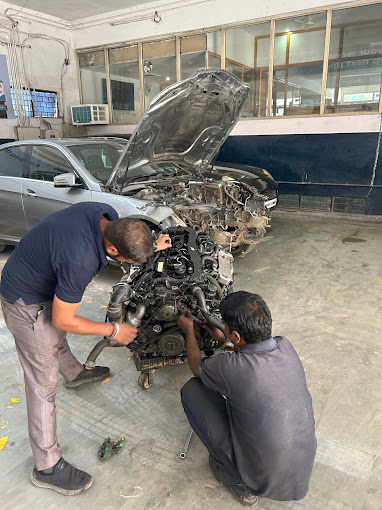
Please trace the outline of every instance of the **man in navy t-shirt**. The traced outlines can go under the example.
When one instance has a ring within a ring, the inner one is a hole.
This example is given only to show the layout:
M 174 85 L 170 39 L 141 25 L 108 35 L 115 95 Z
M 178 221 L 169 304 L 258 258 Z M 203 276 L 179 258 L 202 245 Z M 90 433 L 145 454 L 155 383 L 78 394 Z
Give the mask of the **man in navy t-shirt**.
M 83 335 L 98 335 L 111 338 L 126 346 L 136 338 L 138 329 L 126 323 L 95 322 L 76 314 L 86 287 L 97 273 L 108 264 L 107 255 L 117 261 L 143 263 L 153 255 L 155 248 L 151 231 L 143 221 L 126 218 L 119 219 L 117 212 L 106 203 L 84 202 L 73 205 L 42 220 L 21 239 L 3 269 L 0 284 L 1 304 L 6 324 L 15 339 L 16 347 L 24 373 L 30 442 L 35 460 L 35 466 L 31 474 L 31 482 L 38 487 L 50 488 L 65 495 L 78 494 L 91 486 L 92 479 L 91 475 L 77 469 L 62 458 L 57 438 L 55 398 L 59 372 L 65 378 L 65 386 L 70 387 L 105 378 L 111 371 L 106 367 L 96 367 L 89 369 L 80 363 L 70 350 L 66 337 L 66 331 Z M 169 236 L 160 235 L 156 244 L 156 251 L 167 248 L 171 245 Z
M 316 450 L 315 425 L 311 397 L 307 388 L 303 366 L 291 343 L 285 337 L 271 337 L 272 322 L 269 308 L 259 295 L 242 291 L 229 294 L 221 303 L 220 309 L 225 327 L 225 335 L 235 347 L 234 353 L 221 353 L 209 358 L 203 358 L 196 341 L 191 316 L 181 316 L 177 322 L 185 334 L 188 363 L 195 377 L 184 385 L 181 392 L 183 407 L 193 429 L 208 449 L 211 470 L 220 483 L 230 489 L 233 495 L 245 506 L 256 505 L 257 496 L 284 501 L 302 499 L 307 493 Z M 216 341 L 223 341 L 224 336 L 221 331 L 205 327 Z

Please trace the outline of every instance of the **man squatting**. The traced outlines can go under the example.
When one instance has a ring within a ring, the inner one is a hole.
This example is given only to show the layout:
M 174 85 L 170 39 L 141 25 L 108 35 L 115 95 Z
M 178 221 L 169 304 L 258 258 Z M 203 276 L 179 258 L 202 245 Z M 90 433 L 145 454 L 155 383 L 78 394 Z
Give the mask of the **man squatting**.
M 272 320 L 269 308 L 259 295 L 239 290 L 222 299 L 220 309 L 225 329 L 225 337 L 235 345 L 234 353 L 227 352 L 203 358 L 195 337 L 193 321 L 189 314 L 178 317 L 178 325 L 185 335 L 188 363 L 195 377 L 188 381 L 181 390 L 182 403 L 191 426 L 208 450 L 211 470 L 220 484 L 228 488 L 236 499 L 246 506 L 256 505 L 257 496 L 284 501 L 302 499 L 307 494 L 316 450 L 315 424 L 311 397 L 307 387 L 303 366 L 295 350 L 289 341 L 281 336 L 272 337 Z M 208 332 L 218 342 L 225 342 L 223 331 L 204 325 Z

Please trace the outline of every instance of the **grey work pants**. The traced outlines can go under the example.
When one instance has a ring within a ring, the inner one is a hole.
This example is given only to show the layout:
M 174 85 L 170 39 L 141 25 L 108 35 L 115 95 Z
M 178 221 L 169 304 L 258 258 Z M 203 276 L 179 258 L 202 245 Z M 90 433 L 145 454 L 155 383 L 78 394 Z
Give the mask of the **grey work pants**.
M 37 469 L 41 470 L 49 468 L 58 462 L 61 457 L 61 452 L 57 438 L 55 398 L 58 384 L 58 372 L 67 380 L 71 381 L 79 374 L 83 366 L 71 352 L 66 337 L 66 332 L 59 330 L 52 325 L 52 302 L 45 302 L 40 304 L 26 305 L 22 299 L 18 299 L 13 305 L 1 297 L 1 304 L 5 322 L 15 341 L 18 354 L 24 373 L 25 388 L 28 418 L 29 437 Z

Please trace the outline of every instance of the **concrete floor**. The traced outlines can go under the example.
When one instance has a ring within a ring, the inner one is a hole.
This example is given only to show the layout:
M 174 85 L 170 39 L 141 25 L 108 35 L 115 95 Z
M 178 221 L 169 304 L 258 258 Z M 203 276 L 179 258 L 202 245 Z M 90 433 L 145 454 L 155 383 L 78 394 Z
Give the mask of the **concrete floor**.
M 272 238 L 258 246 L 257 250 L 235 261 L 235 288 L 259 292 L 269 304 L 274 320 L 274 334 L 282 334 L 291 340 L 302 359 L 313 400 L 317 427 L 318 449 L 309 493 L 301 502 L 280 502 L 261 499 L 257 507 L 266 510 L 292 509 L 321 510 L 377 510 L 382 508 L 382 300 L 382 224 L 361 222 L 354 219 L 313 218 L 279 213 L 272 220 Z M 4 509 L 83 510 L 92 509 L 177 510 L 181 509 L 226 510 L 241 507 L 226 490 L 217 484 L 208 467 L 207 452 L 197 437 L 193 437 L 187 459 L 178 458 L 187 435 L 188 425 L 180 403 L 179 388 L 191 376 L 187 364 L 158 370 L 152 388 L 144 392 L 137 385 L 137 373 L 127 348 L 106 349 L 98 361 L 111 367 L 113 377 L 104 384 L 98 383 L 70 390 L 64 388 L 61 378 L 57 398 L 59 436 L 65 459 L 94 475 L 94 483 L 90 490 L 76 497 L 67 497 L 32 486 L 29 476 L 33 463 L 27 432 L 23 376 L 12 339 L 0 314 L 0 435 L 9 438 L 0 452 L 0 507 Z M 110 288 L 119 278 L 119 270 L 107 269 L 96 277 L 87 290 L 79 311 L 85 316 L 103 320 Z M 97 459 L 98 447 L 107 435 L 114 439 L 125 435 L 126 443 L 120 454 L 103 463 Z M 75 354 L 84 361 L 97 339 L 70 335 L 70 343 Z M 8 248 L 0 257 L 0 270 L 12 251 Z

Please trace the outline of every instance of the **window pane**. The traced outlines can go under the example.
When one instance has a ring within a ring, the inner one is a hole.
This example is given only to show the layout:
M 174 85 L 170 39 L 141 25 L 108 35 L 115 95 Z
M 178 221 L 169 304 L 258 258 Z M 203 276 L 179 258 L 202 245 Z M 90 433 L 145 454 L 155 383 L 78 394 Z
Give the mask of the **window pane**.
M 208 68 L 221 68 L 221 31 L 216 31 L 207 33 L 207 40 L 208 62 Z
M 272 115 L 296 115 L 319 114 L 320 107 L 324 49 L 325 44 L 326 12 L 280 20 L 276 21 L 276 26 L 274 68 L 274 90 L 276 95 L 273 101 Z
M 106 184 L 111 174 L 125 147 L 125 144 L 121 143 L 108 142 L 108 143 L 72 145 L 66 147 L 77 157 L 77 158 L 86 169 L 95 177 L 103 183 Z
M 266 116 L 267 103 L 269 48 L 269 44 L 270 22 L 264 23 L 244 26 L 226 30 L 226 69 L 242 80 L 250 84 L 250 92 L 242 110 L 242 117 Z
M 0 175 L 5 176 L 20 177 L 22 173 L 26 148 L 26 146 L 20 146 L 16 147 L 12 147 L 4 148 L 0 150 Z
M 107 104 L 106 72 L 103 49 L 102 51 L 98 51 L 83 53 L 79 55 L 80 73 L 82 96 L 82 104 Z
M 378 111 L 382 68 L 382 43 L 381 39 L 382 27 L 382 3 L 372 5 L 333 11 L 326 97 L 325 113 L 361 111 Z
M 285 65 L 286 61 L 287 41 L 287 35 L 283 35 L 277 34 L 275 35 L 274 56 L 274 66 Z
M 53 182 L 54 176 L 64 173 L 71 173 L 74 171 L 72 165 L 58 149 L 52 147 L 40 145 L 42 146 L 34 146 L 32 152 L 29 176 L 31 179 L 35 179 Z
M 169 85 L 176 82 L 176 68 L 175 45 L 175 39 L 143 44 L 144 70 L 144 106 L 146 111 L 154 97 L 161 91 Z
M 109 71 L 111 83 L 111 94 L 113 123 L 136 123 L 140 117 L 140 86 L 138 56 L 138 46 L 135 45 L 127 47 L 114 49 L 109 50 L 109 55 L 110 69 Z
M 220 31 L 214 32 L 187 37 L 183 37 L 180 39 L 181 61 L 181 80 L 185 79 L 198 70 L 209 68 L 221 68 L 220 49 L 220 42 L 221 40 Z

